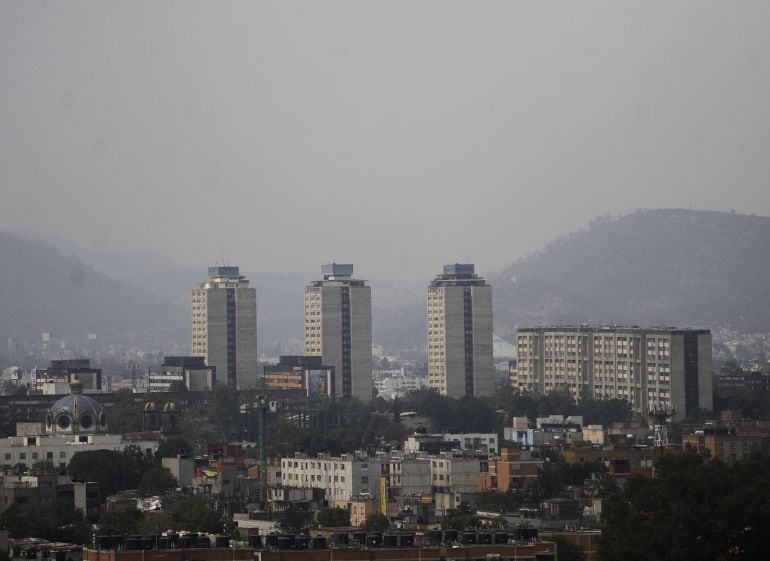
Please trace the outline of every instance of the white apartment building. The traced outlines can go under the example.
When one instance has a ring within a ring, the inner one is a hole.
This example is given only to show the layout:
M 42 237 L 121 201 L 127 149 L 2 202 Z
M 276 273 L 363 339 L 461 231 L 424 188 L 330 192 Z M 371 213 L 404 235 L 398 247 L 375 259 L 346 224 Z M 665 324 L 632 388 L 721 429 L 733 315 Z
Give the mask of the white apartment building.
M 443 395 L 454 397 L 491 395 L 494 390 L 495 369 L 493 359 L 492 307 L 491 288 L 482 277 L 475 275 L 473 264 L 453 264 L 444 266 L 443 273 L 435 278 L 428 287 L 427 306 L 428 344 L 428 385 Z
M 442 442 L 450 443 L 454 443 L 453 449 L 484 454 L 499 454 L 498 437 L 496 433 L 443 433 L 441 434 L 416 434 L 409 437 L 404 444 L 404 452 L 409 453 L 418 453 L 425 450 L 426 446 Z
M 192 356 L 204 357 L 206 365 L 215 367 L 218 381 L 240 389 L 256 388 L 257 383 L 258 360 L 257 349 L 256 290 L 250 287 L 248 279 L 240 274 L 238 266 L 215 266 L 208 269 L 210 279 L 192 291 Z
M 352 397 L 365 401 L 371 400 L 373 387 L 372 376 L 372 343 L 371 288 L 362 280 L 353 279 L 353 264 L 333 264 L 322 265 L 323 280 L 311 282 L 305 289 L 304 297 L 305 319 L 305 355 L 321 356 L 323 364 L 335 368 L 335 392 L 337 396 Z
M 555 390 L 568 390 L 577 401 L 583 398 L 608 399 L 624 399 L 630 402 L 635 413 L 645 415 L 650 404 L 669 404 L 675 406 L 677 420 L 697 408 L 713 410 L 713 381 L 711 331 L 673 328 L 582 327 L 542 327 L 519 330 L 517 337 L 518 359 L 516 369 L 511 369 L 511 385 L 521 391 L 544 393 Z
M 407 393 L 427 387 L 427 378 L 411 371 L 402 368 L 397 370 L 375 370 L 373 374 L 374 383 L 374 387 L 379 397 L 386 399 L 392 399 L 404 397 Z
M 281 482 L 284 487 L 312 488 L 323 489 L 329 502 L 338 501 L 348 501 L 360 498 L 379 498 L 380 478 L 387 476 L 389 460 L 387 457 L 369 457 L 361 453 L 356 453 L 333 457 L 321 454 L 316 457 L 304 457 L 298 456 L 281 459 Z

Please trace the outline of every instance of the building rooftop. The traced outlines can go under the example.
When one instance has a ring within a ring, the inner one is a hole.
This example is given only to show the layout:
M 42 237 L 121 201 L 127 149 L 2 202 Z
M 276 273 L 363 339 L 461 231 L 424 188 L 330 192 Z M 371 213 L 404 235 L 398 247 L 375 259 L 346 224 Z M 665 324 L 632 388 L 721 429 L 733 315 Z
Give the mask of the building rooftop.
M 208 268 L 208 273 L 210 277 L 221 277 L 225 276 L 232 277 L 236 277 L 240 276 L 239 267 L 237 266 L 214 266 Z
M 475 268 L 474 264 L 467 263 L 463 264 L 456 263 L 452 264 L 444 265 L 442 274 L 436 276 L 430 285 L 432 287 L 459 285 L 457 286 L 484 286 L 486 283 L 484 278 L 475 274 Z
M 688 333 L 707 334 L 711 333 L 710 329 L 667 326 L 645 326 L 633 325 L 629 326 L 615 325 L 594 325 L 585 324 L 581 325 L 557 325 L 547 326 L 519 327 L 517 332 L 551 331 L 562 332 L 604 332 L 608 333 L 619 332 L 646 332 L 669 333 Z

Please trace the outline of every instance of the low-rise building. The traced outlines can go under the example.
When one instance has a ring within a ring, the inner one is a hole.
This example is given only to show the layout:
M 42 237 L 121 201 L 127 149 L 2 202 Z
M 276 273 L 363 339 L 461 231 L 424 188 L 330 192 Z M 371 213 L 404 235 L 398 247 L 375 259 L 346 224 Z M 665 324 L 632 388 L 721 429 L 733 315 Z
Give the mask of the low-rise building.
M 488 470 L 478 475 L 479 486 L 480 490 L 498 490 L 504 492 L 514 489 L 519 489 L 536 480 L 544 463 L 542 459 L 532 457 L 530 452 L 514 448 L 502 448 L 500 458 L 489 458 Z
M 99 482 L 75 482 L 69 476 L 50 474 L 32 475 L 6 475 L 1 478 L 0 497 L 0 511 L 15 505 L 21 514 L 28 516 L 46 516 L 53 513 L 57 500 L 62 499 L 72 500 L 76 508 L 80 509 L 88 516 L 99 515 Z
M 407 439 L 404 445 L 404 452 L 411 453 L 425 452 L 436 454 L 442 451 L 459 450 L 486 455 L 493 455 L 499 452 L 497 433 L 448 433 L 434 434 L 416 433 Z
M 488 460 L 484 457 L 457 455 L 450 453 L 443 453 L 437 457 L 430 457 L 431 469 L 431 485 L 434 492 L 465 493 L 476 493 L 479 489 L 478 474 L 488 470 Z
M 742 423 L 715 423 L 704 427 L 691 434 L 684 434 L 682 438 L 684 449 L 694 449 L 701 453 L 709 453 L 711 457 L 717 458 L 725 462 L 730 463 L 740 460 L 749 456 L 754 452 L 768 448 L 768 436 L 762 432 L 756 423 Z
M 291 355 L 289 356 L 280 356 L 278 364 L 263 365 L 263 381 L 267 390 L 288 390 L 301 391 L 307 395 L 322 395 L 331 396 L 335 395 L 336 387 L 335 367 L 322 364 L 322 356 Z
M 57 393 L 57 391 L 67 391 L 69 385 L 76 382 L 80 384 L 85 392 L 98 392 L 102 390 L 102 369 L 92 368 L 89 359 L 68 359 L 66 360 L 52 360 L 49 367 L 44 370 L 36 370 L 33 380 L 34 389 L 40 393 L 44 393 L 49 395 Z
M 349 513 L 351 526 L 360 526 L 366 521 L 367 517 L 380 512 L 380 502 L 368 498 L 368 500 L 334 501 L 333 506 L 344 509 Z
M 173 383 L 184 384 L 188 390 L 196 391 L 211 390 L 216 384 L 216 366 L 206 366 L 204 357 L 198 356 L 166 356 L 161 367 L 150 368 L 148 372 L 148 386 L 150 392 L 169 392 Z
M 323 454 L 313 457 L 307 457 L 299 454 L 281 459 L 281 472 L 282 485 L 286 487 L 313 488 L 324 490 L 328 501 L 349 501 L 355 498 L 379 498 L 380 478 L 388 476 L 389 458 L 383 455 L 372 458 L 361 451 L 336 457 Z

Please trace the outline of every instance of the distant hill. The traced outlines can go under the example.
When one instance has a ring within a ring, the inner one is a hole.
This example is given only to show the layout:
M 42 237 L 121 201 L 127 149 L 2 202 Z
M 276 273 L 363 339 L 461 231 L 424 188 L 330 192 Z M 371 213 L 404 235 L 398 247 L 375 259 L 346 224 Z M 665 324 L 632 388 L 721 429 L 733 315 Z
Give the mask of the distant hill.
M 514 328 L 544 324 L 593 323 L 727 327 L 743 332 L 770 331 L 770 218 L 722 212 L 679 210 L 644 210 L 622 217 L 596 219 L 585 229 L 554 241 L 543 250 L 516 262 L 490 277 L 493 288 L 495 321 L 499 335 L 510 334 Z
M 31 242 L 37 249 L 31 252 L 43 260 L 52 259 L 58 262 L 59 269 L 63 260 L 70 266 L 86 267 L 90 276 L 120 280 L 118 284 L 136 289 L 145 296 L 153 296 L 152 302 L 160 302 L 175 309 L 176 315 L 157 317 L 152 321 L 157 330 L 174 335 L 174 343 L 190 344 L 190 321 L 191 289 L 207 278 L 206 264 L 199 270 L 190 269 L 160 254 L 151 252 L 123 253 L 105 253 L 86 248 L 58 237 L 29 230 L 16 229 L 3 235 L 18 243 Z M 258 343 L 260 351 L 268 353 L 283 352 L 302 352 L 304 332 L 304 312 L 303 295 L 305 284 L 319 274 L 254 272 L 241 269 L 257 290 L 258 306 Z M 425 284 L 395 280 L 373 280 L 373 329 L 375 342 L 389 349 L 409 349 L 425 345 L 426 334 L 425 305 Z M 11 252 L 7 248 L 11 270 L 18 271 L 20 264 L 19 260 L 10 258 Z M 44 329 L 26 330 L 39 338 L 39 331 L 52 331 L 56 329 L 50 326 Z M 0 295 L 0 301 L 12 295 L 5 289 Z M 284 345 L 293 341 L 294 347 L 289 349 Z M 4 316 L 0 316 L 0 324 L 5 323 Z M 0 333 L 4 332 L 1 324 Z
M 39 339 L 41 332 L 48 332 L 57 337 L 84 337 L 89 333 L 95 333 L 101 338 L 154 343 L 160 347 L 164 342 L 186 340 L 189 336 L 189 315 L 183 308 L 129 284 L 114 279 L 85 265 L 74 255 L 65 256 L 47 243 L 7 233 L 0 234 L 0 342 L 10 337 L 19 340 Z

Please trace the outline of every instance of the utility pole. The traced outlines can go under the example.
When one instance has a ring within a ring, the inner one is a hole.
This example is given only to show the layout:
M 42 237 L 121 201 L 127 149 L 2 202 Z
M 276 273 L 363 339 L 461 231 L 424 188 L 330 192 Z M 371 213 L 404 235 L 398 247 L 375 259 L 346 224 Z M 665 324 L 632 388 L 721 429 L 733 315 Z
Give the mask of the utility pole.
M 259 495 L 259 500 L 263 508 L 267 509 L 267 476 L 266 435 L 265 428 L 267 413 L 269 406 L 267 395 L 262 394 L 257 396 L 257 401 L 255 404 L 257 410 L 259 421 L 258 446 L 259 448 L 259 474 L 260 478 Z

